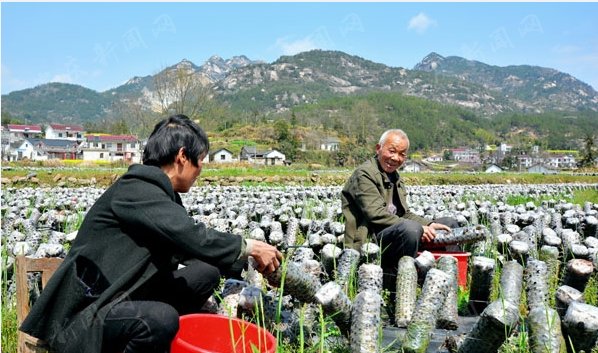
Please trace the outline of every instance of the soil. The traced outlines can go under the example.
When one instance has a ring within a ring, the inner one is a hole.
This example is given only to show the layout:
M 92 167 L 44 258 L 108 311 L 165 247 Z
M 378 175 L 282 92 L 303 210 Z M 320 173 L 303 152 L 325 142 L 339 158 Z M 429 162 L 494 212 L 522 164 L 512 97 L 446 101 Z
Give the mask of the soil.
M 432 336 L 429 344 L 426 353 L 449 353 L 448 347 L 446 345 L 445 341 L 447 337 L 454 336 L 464 335 L 468 334 L 478 318 L 478 316 L 459 316 L 459 326 L 457 330 L 436 329 L 432 332 Z M 383 327 L 382 348 L 384 352 L 393 353 L 400 352 L 400 343 L 406 331 L 404 328 L 398 328 L 393 326 L 385 325 Z M 389 322 L 385 322 L 386 325 Z

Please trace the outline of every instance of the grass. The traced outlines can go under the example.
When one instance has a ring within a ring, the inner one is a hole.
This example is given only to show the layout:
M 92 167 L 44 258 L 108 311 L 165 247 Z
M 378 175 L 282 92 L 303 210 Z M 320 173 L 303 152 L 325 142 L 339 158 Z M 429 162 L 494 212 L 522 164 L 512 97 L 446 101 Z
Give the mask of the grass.
M 292 183 L 309 186 L 318 185 L 343 185 L 352 173 L 353 169 L 343 168 L 328 169 L 318 165 L 294 163 L 290 166 L 277 166 L 254 164 L 244 162 L 228 163 L 216 163 L 212 162 L 203 164 L 202 178 L 201 182 L 217 185 L 235 183 L 251 186 L 260 185 L 288 185 Z M 48 185 L 54 185 L 58 182 L 54 180 L 59 173 L 62 177 L 59 181 L 65 183 L 66 187 L 78 186 L 77 182 L 68 181 L 69 176 L 79 180 L 90 180 L 94 177 L 98 186 L 108 186 L 118 177 L 126 172 L 128 165 L 123 165 L 122 162 L 109 164 L 79 163 L 75 165 L 58 160 L 53 160 L 42 162 L 9 162 L 3 164 L 2 177 L 7 179 L 20 178 L 22 180 L 12 184 L 18 187 Z M 407 185 L 470 185 L 493 184 L 550 184 L 573 183 L 596 183 L 596 175 L 563 173 L 547 175 L 527 173 L 484 173 L 456 172 L 426 173 L 413 173 L 401 172 L 401 176 L 405 181 Z M 32 172 L 36 173 L 35 179 L 25 177 Z M 239 177 L 242 181 L 230 181 Z M 591 196 L 593 200 L 597 196 Z
M 565 195 L 566 194 L 554 196 L 555 195 L 535 196 L 509 195 L 507 199 L 506 203 L 510 205 L 519 205 L 524 204 L 531 202 L 536 206 L 540 206 L 541 202 L 545 201 L 556 200 L 562 200 L 576 204 L 583 205 L 585 202 L 598 203 L 598 190 L 585 189 L 587 190 L 577 190 L 571 194 Z
M 1 336 L 0 351 L 5 352 L 17 352 L 17 330 L 18 326 L 17 317 L 17 311 L 16 306 L 12 305 L 11 298 L 9 294 L 7 263 L 8 258 L 4 246 L 2 249 L 2 274 L 1 297 L 2 312 L 1 325 Z

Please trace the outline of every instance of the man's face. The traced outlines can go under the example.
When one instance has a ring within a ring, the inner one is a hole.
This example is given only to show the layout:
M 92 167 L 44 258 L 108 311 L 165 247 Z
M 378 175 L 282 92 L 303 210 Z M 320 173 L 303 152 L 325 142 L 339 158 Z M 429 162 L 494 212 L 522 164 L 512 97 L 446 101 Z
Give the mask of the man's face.
M 387 136 L 384 145 L 376 144 L 376 153 L 383 170 L 388 173 L 391 173 L 397 170 L 404 162 L 407 156 L 408 144 L 408 139 L 401 138 L 400 134 L 392 133 Z
M 197 179 L 200 175 L 202 170 L 202 164 L 205 154 L 202 154 L 197 162 L 197 166 L 193 165 L 190 160 L 185 158 L 185 162 L 179 170 L 179 172 L 176 185 L 173 185 L 175 191 L 184 193 L 188 192 Z

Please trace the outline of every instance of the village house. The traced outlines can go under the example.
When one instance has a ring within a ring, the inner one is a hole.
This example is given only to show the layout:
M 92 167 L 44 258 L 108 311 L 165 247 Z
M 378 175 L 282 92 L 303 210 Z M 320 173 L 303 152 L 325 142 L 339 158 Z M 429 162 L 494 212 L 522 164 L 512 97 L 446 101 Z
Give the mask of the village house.
M 505 144 L 501 143 L 499 147 L 500 152 L 504 154 L 511 152 L 512 148 L 512 145 L 508 144 Z
M 499 173 L 503 172 L 503 169 L 498 166 L 494 164 L 491 164 L 485 171 L 485 173 Z
M 60 139 L 76 141 L 82 142 L 85 138 L 84 135 L 84 131 L 82 126 L 73 125 L 51 124 L 45 129 L 45 139 Z
M 332 151 L 336 151 L 339 149 L 340 141 L 338 138 L 334 137 L 329 137 L 320 142 L 320 148 L 321 150 Z
M 264 164 L 269 165 L 282 165 L 286 164 L 285 161 L 285 155 L 279 151 L 275 149 L 268 151 L 263 154 Z
M 516 157 L 519 163 L 519 166 L 522 168 L 529 168 L 531 167 L 533 163 L 533 159 L 531 156 L 527 155 L 517 155 Z
M 54 159 L 71 159 L 73 160 L 81 158 L 80 149 L 80 145 L 75 141 L 52 139 L 44 139 L 28 138 L 11 144 L 7 157 L 5 158 L 9 161 L 14 161 L 26 159 L 36 161 Z
M 227 149 L 225 148 L 221 148 L 210 154 L 210 156 L 209 161 L 218 163 L 227 162 L 233 162 L 233 153 Z
M 434 155 L 426 158 L 427 161 L 430 162 L 439 162 L 443 161 L 443 157 L 440 155 Z
M 111 162 L 122 160 L 133 163 L 140 163 L 142 159 L 141 155 L 142 151 L 140 144 L 136 137 L 127 135 L 88 134 L 86 138 L 86 143 L 83 149 L 83 160 L 87 160 L 91 161 L 96 160 Z
M 40 126 L 36 125 L 28 125 L 12 124 L 8 124 L 7 128 L 7 132 L 9 141 L 9 144 L 29 138 L 42 138 L 42 130 Z
M 247 161 L 251 163 L 263 164 L 272 165 L 278 165 L 287 164 L 286 160 L 286 156 L 278 150 L 274 149 L 267 151 L 261 151 L 257 150 L 256 146 L 244 146 L 241 151 L 239 156 L 239 160 L 243 161 Z
M 25 140 L 21 140 L 11 143 L 5 153 L 3 153 L 3 158 L 8 161 L 15 161 L 22 160 L 26 158 L 34 161 L 48 159 L 46 158 L 42 158 L 41 153 L 34 147 L 34 143 L 26 139 Z
M 413 172 L 415 173 L 427 171 L 429 170 L 429 167 L 420 161 L 414 160 L 406 160 L 402 166 L 401 165 L 401 170 L 405 172 Z
M 549 168 L 543 165 L 537 164 L 535 164 L 528 168 L 527 171 L 529 173 L 549 174 L 556 174 L 557 172 L 555 169 Z
M 547 161 L 547 165 L 553 168 L 559 169 L 568 168 L 574 168 L 576 165 L 574 157 L 571 155 L 552 155 L 548 157 Z
M 3 159 L 8 159 L 5 157 L 8 153 L 10 148 L 10 137 L 8 133 L 8 129 L 3 126 L 0 126 L 1 130 L 1 151 Z
M 480 162 L 479 152 L 477 150 L 473 149 L 458 148 L 456 149 L 451 149 L 452 154 L 455 161 L 467 163 L 476 163 Z

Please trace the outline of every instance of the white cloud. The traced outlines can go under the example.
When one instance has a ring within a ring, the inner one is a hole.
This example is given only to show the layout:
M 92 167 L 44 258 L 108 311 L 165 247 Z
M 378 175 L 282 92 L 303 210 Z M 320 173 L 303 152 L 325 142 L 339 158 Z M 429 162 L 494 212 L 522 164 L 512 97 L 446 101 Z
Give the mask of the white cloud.
M 422 12 L 423 13 L 420 13 L 416 16 L 412 18 L 411 19 L 409 23 L 408 30 L 412 30 L 412 29 L 416 30 L 416 32 L 420 34 L 424 34 L 429 27 L 437 25 L 437 21 L 433 19 L 430 18 Z
M 73 83 L 73 81 L 70 75 L 68 74 L 59 74 L 57 75 L 56 75 L 49 81 L 52 82 L 69 83 Z
M 289 41 L 289 37 L 283 37 L 277 39 L 275 44 L 269 49 L 273 50 L 277 50 L 281 51 L 285 55 L 294 55 L 298 53 L 315 49 L 319 49 L 316 45 L 309 37 L 299 40 L 292 42 Z
M 95 70 L 90 72 L 89 76 L 93 78 L 99 77 L 103 74 L 102 70 Z
M 0 69 L 2 80 L 2 95 L 13 91 L 20 90 L 28 88 L 28 81 L 13 76 L 11 71 L 5 64 L 0 64 Z
M 316 49 L 330 49 L 335 46 L 329 35 L 326 27 L 323 26 L 318 28 L 308 36 L 302 39 L 291 42 L 289 37 L 278 38 L 275 44 L 268 49 L 270 50 L 280 50 L 283 55 L 294 55 L 299 53 Z
M 568 54 L 578 52 L 583 49 L 581 47 L 574 45 L 558 45 L 554 47 L 553 46 L 552 51 L 553 53 L 566 54 Z

